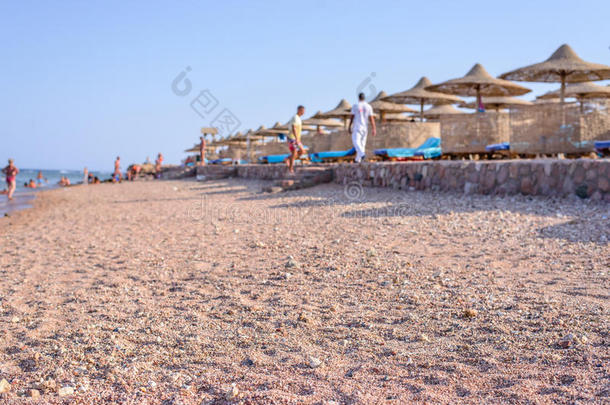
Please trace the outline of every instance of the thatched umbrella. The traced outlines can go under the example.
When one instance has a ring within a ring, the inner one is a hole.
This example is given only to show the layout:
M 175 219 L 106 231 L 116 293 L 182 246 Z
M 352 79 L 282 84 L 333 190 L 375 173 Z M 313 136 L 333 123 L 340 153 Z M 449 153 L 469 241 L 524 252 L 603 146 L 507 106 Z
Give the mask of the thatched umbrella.
M 323 113 L 319 113 L 315 114 L 312 118 L 339 118 L 343 119 L 350 116 L 351 105 L 346 99 L 342 99 L 334 109 L 328 111 Z
M 229 137 L 224 138 L 217 141 L 213 141 L 211 146 L 213 146 L 213 147 L 226 145 L 232 142 L 239 142 L 239 140 L 244 138 L 244 136 L 239 130 L 238 132 Z
M 463 101 L 458 97 L 442 93 L 429 91 L 425 89 L 433 84 L 427 77 L 422 77 L 416 84 L 415 86 L 408 90 L 390 95 L 384 98 L 384 100 L 396 103 L 409 104 L 416 104 L 420 106 L 420 116 L 423 121 L 424 105 L 432 104 L 436 105 L 457 103 Z
M 415 119 L 411 116 L 409 116 L 404 113 L 389 113 L 384 116 L 385 121 L 390 123 L 393 122 L 409 122 Z
M 477 63 L 471 69 L 464 77 L 450 80 L 439 84 L 430 86 L 426 88 L 428 90 L 464 96 L 476 97 L 477 106 L 481 104 L 481 97 L 510 96 L 522 95 L 532 91 L 511 81 L 494 78 L 486 71 L 482 65 Z
M 255 131 L 251 134 L 251 138 L 263 139 L 266 137 L 271 136 L 275 136 L 274 130 L 277 128 L 281 127 L 281 123 L 277 122 L 270 128 L 266 128 L 266 127 L 262 125 Z
M 423 112 L 424 117 L 428 119 L 438 119 L 442 115 L 447 115 L 464 114 L 464 112 L 457 109 L 451 105 L 447 104 L 443 104 L 445 105 L 440 105 L 434 106 Z
M 184 152 L 187 153 L 199 152 L 200 150 L 200 146 L 201 145 L 197 144 L 196 145 L 190 148 L 185 150 Z
M 203 127 L 202 129 L 201 127 L 201 132 L 204 136 L 209 134 L 210 135 L 217 135 L 218 133 L 218 129 L 214 127 Z
M 597 85 L 591 82 L 578 83 L 568 84 L 565 89 L 564 94 L 565 97 L 575 97 L 580 103 L 581 113 L 584 108 L 584 101 L 587 99 L 593 99 L 610 98 L 610 87 Z M 548 99 L 555 99 L 559 98 L 561 101 L 561 88 L 544 94 L 537 98 L 543 100 Z
M 343 119 L 345 128 L 347 125 L 347 120 L 351 115 L 351 105 L 346 99 L 342 99 L 337 106 L 333 109 L 323 113 L 319 113 L 315 114 L 312 118 L 336 118 Z
M 532 102 L 512 97 L 483 97 L 482 102 L 484 106 L 492 108 L 496 110 L 496 113 L 500 109 L 508 108 L 514 106 L 521 106 L 532 105 Z M 462 103 L 459 107 L 466 108 L 479 108 L 474 102 L 470 102 L 466 103 Z
M 289 124 L 287 123 L 282 125 L 278 122 L 271 128 L 265 131 L 266 134 L 276 136 L 282 134 L 286 134 L 290 131 Z M 316 129 L 313 125 L 305 125 L 303 120 L 302 122 L 303 124 L 301 128 L 302 131 L 311 131 Z M 341 127 L 343 124 L 339 123 Z
M 303 126 L 316 126 L 316 134 L 324 134 L 325 132 L 321 127 L 330 128 L 339 128 L 344 126 L 345 124 L 335 119 L 321 118 L 313 118 L 318 114 L 322 114 L 319 110 L 315 115 L 307 119 L 303 120 Z
M 374 111 L 379 113 L 381 122 L 385 120 L 386 113 L 409 113 L 416 111 L 412 109 L 403 104 L 400 104 L 388 101 L 383 100 L 388 97 L 385 91 L 381 91 L 370 104 Z
M 566 83 L 575 83 L 610 79 L 610 66 L 583 61 L 568 44 L 564 44 L 555 51 L 546 61 L 528 66 L 505 73 L 499 77 L 510 80 L 534 82 L 561 82 L 560 96 L 560 100 L 563 105 L 565 95 Z
M 343 123 L 334 119 L 317 118 L 316 116 L 323 114 L 319 111 L 311 117 L 307 119 L 303 120 L 303 125 L 308 125 L 312 126 L 332 128 L 335 127 L 342 127 Z
M 233 146 L 240 145 L 246 145 L 248 141 L 245 135 L 240 135 L 242 136 L 238 137 L 235 136 L 227 138 L 214 142 L 214 146 L 228 146 L 235 145 Z
M 558 97 L 554 99 L 541 99 L 541 96 L 539 96 L 532 102 L 534 105 L 547 104 L 560 104 L 561 101 L 560 101 L 559 97 Z M 568 104 L 567 101 L 566 104 Z

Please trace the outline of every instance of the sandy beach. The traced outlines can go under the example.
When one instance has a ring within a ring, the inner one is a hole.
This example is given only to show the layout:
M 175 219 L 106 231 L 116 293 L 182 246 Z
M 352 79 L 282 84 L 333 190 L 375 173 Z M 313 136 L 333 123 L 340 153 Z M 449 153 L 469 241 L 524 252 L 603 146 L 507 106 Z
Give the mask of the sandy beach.
M 500 198 L 428 192 L 406 192 L 325 184 L 311 189 L 272 194 L 260 194 L 263 182 L 232 179 L 208 182 L 180 181 L 139 182 L 59 189 L 39 194 L 32 208 L 0 219 L 0 380 L 5 379 L 1 403 L 54 403 L 124 403 L 143 404 L 271 403 L 354 404 L 393 403 L 607 403 L 610 399 L 610 210 L 607 204 L 571 199 L 548 199 L 519 196 Z

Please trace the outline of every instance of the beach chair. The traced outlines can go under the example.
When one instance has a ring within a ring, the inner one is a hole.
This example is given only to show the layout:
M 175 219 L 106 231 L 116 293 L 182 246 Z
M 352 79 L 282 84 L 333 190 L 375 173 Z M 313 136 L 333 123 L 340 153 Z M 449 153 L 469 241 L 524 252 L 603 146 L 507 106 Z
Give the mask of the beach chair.
M 415 153 L 416 158 L 417 157 L 421 157 L 425 160 L 432 159 L 436 159 L 441 157 L 442 155 L 442 151 L 440 147 L 432 147 L 428 148 L 418 149 Z
M 231 158 L 222 158 L 220 159 L 211 160 L 209 163 L 209 164 L 218 165 L 229 165 L 233 163 L 233 159 Z
M 258 159 L 259 163 L 268 164 L 274 164 L 283 163 L 291 154 L 278 154 L 276 155 L 270 155 L 260 156 Z M 309 157 L 307 153 L 301 156 L 300 159 L 295 160 L 295 163 L 305 163 L 309 162 Z M 306 152 L 309 148 L 306 146 L 303 147 Z
M 312 162 L 319 163 L 345 162 L 354 160 L 356 153 L 355 148 L 351 148 L 351 149 L 343 151 L 328 151 L 312 153 L 309 154 L 309 157 Z
M 594 144 L 595 149 L 597 153 L 600 157 L 609 156 L 610 156 L 610 140 L 606 140 L 608 141 L 596 141 Z
M 266 164 L 274 164 L 285 163 L 285 161 L 291 154 L 279 154 L 277 155 L 270 155 L 262 156 L 258 158 L 259 163 Z M 309 162 L 309 158 L 307 154 L 303 154 L 300 159 L 295 159 L 295 163 L 299 164 L 303 164 Z
M 431 137 L 427 139 L 423 144 L 416 148 L 396 148 L 378 149 L 374 151 L 375 155 L 378 156 L 384 160 L 396 161 L 413 160 L 420 160 L 437 158 L 441 156 L 442 152 L 440 146 L 440 138 Z
M 489 152 L 506 151 L 510 150 L 510 143 L 508 142 L 503 142 L 503 143 L 487 145 L 486 147 L 486 151 Z
M 487 145 L 485 148 L 488 153 L 488 157 L 491 158 L 497 157 L 496 158 L 514 157 L 510 149 L 510 142 L 504 142 L 502 143 Z

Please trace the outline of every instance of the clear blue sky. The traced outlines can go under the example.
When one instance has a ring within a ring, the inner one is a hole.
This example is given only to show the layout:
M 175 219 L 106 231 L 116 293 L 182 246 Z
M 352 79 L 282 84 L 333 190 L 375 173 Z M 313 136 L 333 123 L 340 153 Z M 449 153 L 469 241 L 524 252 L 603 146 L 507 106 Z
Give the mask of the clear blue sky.
M 411 87 L 422 74 L 437 82 L 463 75 L 476 62 L 482 63 L 493 76 L 547 58 L 560 44 L 569 43 L 583 59 L 610 65 L 610 1 L 432 1 L 424 2 L 390 1 L 361 2 L 351 1 L 274 2 L 220 1 L 53 1 L 3 0 L 0 5 L 0 163 L 13 156 L 20 167 L 111 170 L 114 157 L 120 154 L 125 164 L 140 161 L 161 151 L 169 162 L 179 163 L 183 150 L 197 141 L 200 127 L 209 125 L 216 114 L 227 107 L 241 122 L 240 130 L 287 121 L 298 103 L 308 107 L 307 116 L 318 110 L 331 109 L 343 96 L 353 102 L 357 87 L 374 72 L 373 86 L 391 93 Z M 193 111 L 189 103 L 205 88 L 218 100 L 218 107 L 203 119 Z M 189 96 L 179 97 L 170 90 L 173 79 L 188 66 L 193 70 L 187 76 L 193 88 Z M 537 94 L 558 86 L 527 84 Z

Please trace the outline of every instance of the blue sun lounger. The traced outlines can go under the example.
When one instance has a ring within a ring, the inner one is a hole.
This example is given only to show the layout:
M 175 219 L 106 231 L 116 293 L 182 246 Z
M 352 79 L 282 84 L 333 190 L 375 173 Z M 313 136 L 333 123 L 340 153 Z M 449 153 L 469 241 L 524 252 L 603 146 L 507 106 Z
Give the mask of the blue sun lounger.
M 288 154 L 280 154 L 276 155 L 272 155 L 260 156 L 258 159 L 259 162 L 262 163 L 274 164 L 281 163 L 291 155 Z
M 510 150 L 510 143 L 508 142 L 503 142 L 503 143 L 487 145 L 486 147 L 486 151 L 491 152 L 502 151 L 506 151 Z
M 209 164 L 217 164 L 221 165 L 226 164 L 231 164 L 233 163 L 233 159 L 231 158 L 223 158 L 221 159 L 217 159 L 209 161 Z
M 258 159 L 259 163 L 275 164 L 282 163 L 291 155 L 289 154 L 278 154 L 276 155 L 270 155 L 260 156 Z M 296 162 L 300 162 L 302 160 L 307 160 L 308 156 L 305 154 L 303 155 L 302 155 L 301 159 L 297 159 Z M 304 149 L 306 150 L 310 149 L 306 146 L 304 146 Z
M 374 151 L 375 155 L 380 156 L 385 159 L 396 160 L 405 159 L 413 159 L 418 158 L 429 159 L 441 156 L 440 138 L 428 138 L 423 144 L 416 148 L 398 148 L 378 149 Z
M 430 148 L 425 148 L 421 150 L 419 150 L 415 152 L 415 156 L 420 156 L 424 158 L 425 159 L 433 159 L 442 156 L 442 151 L 440 147 L 432 147 Z
M 610 156 L 610 140 L 606 141 L 596 141 L 594 144 L 595 149 L 599 156 Z
M 354 147 L 349 150 L 343 151 L 328 151 L 312 153 L 310 155 L 310 160 L 313 162 L 319 163 L 323 162 L 341 160 L 346 160 L 350 158 L 356 154 Z
M 284 163 L 286 159 L 291 155 L 289 154 L 280 154 L 278 155 L 272 155 L 262 156 L 258 158 L 259 163 L 268 164 L 275 164 Z M 303 155 L 300 159 L 296 159 L 295 162 L 299 163 L 302 161 L 307 160 L 307 156 Z

